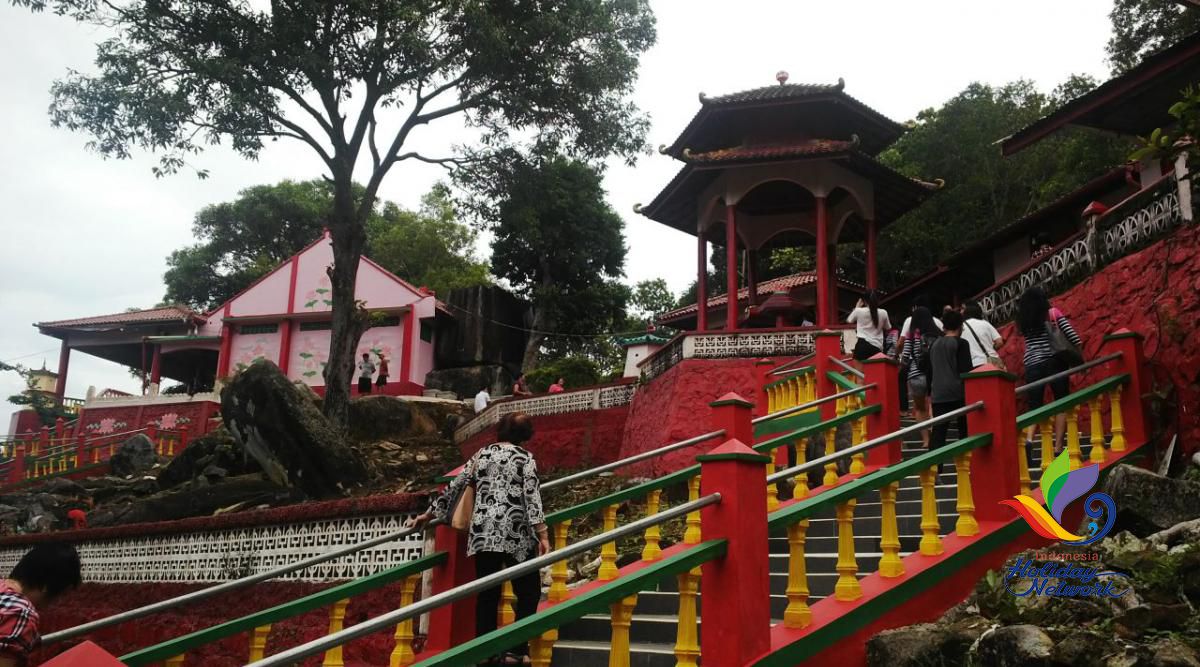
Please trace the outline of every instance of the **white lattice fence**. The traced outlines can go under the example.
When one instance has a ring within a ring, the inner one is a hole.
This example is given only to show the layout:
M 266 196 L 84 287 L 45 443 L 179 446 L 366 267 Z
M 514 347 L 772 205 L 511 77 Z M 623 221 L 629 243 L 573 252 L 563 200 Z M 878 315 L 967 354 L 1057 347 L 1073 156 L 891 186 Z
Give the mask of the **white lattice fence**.
M 302 559 L 400 530 L 411 514 L 313 521 L 288 525 L 255 527 L 165 536 L 135 537 L 89 542 L 76 545 L 80 554 L 84 581 L 102 583 L 214 583 L 264 572 Z M 392 542 L 283 576 L 277 579 L 317 582 L 344 580 L 370 575 L 421 556 L 424 543 L 418 534 L 400 541 Z M 26 550 L 22 548 L 0 549 L 0 571 L 9 572 Z
M 466 424 L 456 430 L 454 438 L 456 443 L 461 443 L 497 423 L 503 415 L 519 411 L 534 416 L 560 414 L 613 407 L 628 404 L 632 399 L 634 388 L 632 384 L 593 389 L 581 390 L 502 402 L 494 404 Z

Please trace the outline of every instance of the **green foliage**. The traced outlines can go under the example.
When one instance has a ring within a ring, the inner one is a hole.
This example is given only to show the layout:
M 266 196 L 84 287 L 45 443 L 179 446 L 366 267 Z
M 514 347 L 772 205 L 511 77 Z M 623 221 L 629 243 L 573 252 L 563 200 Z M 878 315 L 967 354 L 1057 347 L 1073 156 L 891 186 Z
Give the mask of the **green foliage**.
M 1133 68 L 1147 56 L 1157 52 L 1200 30 L 1200 12 L 1186 7 L 1178 0 L 1115 0 L 1109 16 L 1112 24 L 1112 33 L 1106 47 L 1109 62 L 1115 74 L 1121 74 Z
M 40 392 L 29 391 L 7 397 L 8 402 L 14 405 L 32 408 L 38 415 L 40 423 L 44 426 L 54 426 L 58 418 L 71 419 L 72 415 L 66 411 L 52 398 Z M 15 372 L 26 382 L 27 387 L 33 387 L 30 369 L 18 364 L 11 364 L 0 361 L 0 372 Z
M 631 296 L 632 316 L 644 326 L 652 321 L 654 315 L 663 313 L 675 308 L 676 300 L 670 291 L 665 280 L 659 279 L 644 280 L 635 284 Z
M 1200 136 L 1200 90 L 1195 86 L 1189 86 L 1181 93 L 1182 99 L 1171 106 L 1167 112 L 1176 119 L 1173 127 L 1165 128 L 1156 128 L 1149 137 L 1139 138 L 1141 146 L 1130 156 L 1131 160 L 1164 159 L 1172 159 L 1182 151 L 1187 150 L 1198 153 L 1194 138 Z
M 564 379 L 564 386 L 567 390 L 598 384 L 601 380 L 601 370 L 595 361 L 587 357 L 579 356 L 566 356 L 545 363 L 526 374 L 526 380 L 531 390 L 535 392 L 546 392 L 550 385 L 559 379 Z
M 1113 166 L 1123 163 L 1129 150 L 1124 140 L 1085 130 L 1062 131 L 1008 158 L 1002 157 L 994 142 L 1039 119 L 1069 99 L 1091 89 L 1096 84 L 1087 77 L 1073 76 L 1049 95 L 1041 94 L 1030 81 L 1017 81 L 997 87 L 974 82 L 939 108 L 919 112 L 916 126 L 880 156 L 885 163 L 906 175 L 928 179 L 945 177 L 946 188 L 881 232 L 878 255 L 881 285 L 896 287 L 918 276 L 957 251 L 1032 212 Z

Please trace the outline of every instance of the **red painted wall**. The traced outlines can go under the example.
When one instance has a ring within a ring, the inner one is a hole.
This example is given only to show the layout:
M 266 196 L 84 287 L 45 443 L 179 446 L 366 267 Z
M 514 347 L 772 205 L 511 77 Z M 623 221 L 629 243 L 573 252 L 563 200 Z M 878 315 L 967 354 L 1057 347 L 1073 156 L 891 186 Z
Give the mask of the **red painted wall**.
M 1200 316 L 1200 229 L 1193 227 L 1181 231 L 1146 249 L 1117 261 L 1083 282 L 1051 300 L 1053 305 L 1063 310 L 1085 342 L 1085 356 L 1095 356 L 1105 334 L 1123 327 L 1144 335 L 1144 348 L 1155 389 L 1174 386 L 1178 408 L 1179 444 L 1187 454 L 1200 450 L 1200 374 L 1200 347 L 1196 329 Z M 1001 352 L 1010 371 L 1022 373 L 1023 343 L 1010 324 L 1000 329 L 1000 334 L 1010 341 Z M 1103 369 L 1096 369 L 1102 373 L 1093 372 L 1072 380 L 1072 389 L 1085 386 L 1101 378 Z
M 626 405 L 603 409 L 533 417 L 535 435 L 525 446 L 534 456 L 540 472 L 561 469 L 579 469 L 598 465 L 616 460 L 619 454 L 630 408 Z M 484 446 L 497 441 L 496 429 L 493 425 L 459 444 L 465 459 Z

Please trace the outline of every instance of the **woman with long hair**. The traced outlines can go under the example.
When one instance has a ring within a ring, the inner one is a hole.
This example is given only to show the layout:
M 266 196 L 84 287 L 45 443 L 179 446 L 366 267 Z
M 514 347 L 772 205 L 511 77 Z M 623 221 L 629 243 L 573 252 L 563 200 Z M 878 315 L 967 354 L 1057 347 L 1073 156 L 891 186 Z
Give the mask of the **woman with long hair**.
M 908 368 L 908 394 L 912 407 L 913 420 L 919 422 L 931 419 L 929 399 L 930 370 L 924 361 L 932 344 L 942 332 L 930 310 L 924 306 L 919 306 L 913 309 L 909 334 L 905 339 L 900 366 Z M 929 447 L 930 434 L 928 429 L 921 429 L 920 434 L 925 447 Z
M 523 412 L 504 414 L 497 426 L 498 442 L 485 446 L 473 455 L 461 472 L 433 502 L 427 511 L 412 520 L 409 525 L 423 526 L 432 520 L 447 521 L 454 512 L 456 501 L 469 484 L 475 491 L 475 500 L 469 529 L 467 554 L 474 559 L 477 578 L 484 577 L 550 551 L 535 461 L 532 455 L 520 445 L 532 438 L 534 430 L 531 418 Z M 518 621 L 535 613 L 541 594 L 539 572 L 533 571 L 511 581 L 516 598 L 515 615 Z M 501 589 L 499 585 L 479 592 L 476 605 L 476 637 L 496 630 Z M 484 664 L 507 665 L 530 665 L 527 644 L 522 644 Z
M 1023 359 L 1025 383 L 1029 383 L 1067 370 L 1067 365 L 1055 355 L 1050 338 L 1051 327 L 1057 328 L 1078 348 L 1082 350 L 1082 341 L 1065 315 L 1059 309 L 1052 307 L 1044 290 L 1037 285 L 1027 289 L 1018 300 L 1017 328 L 1025 343 Z M 1059 413 L 1055 419 L 1054 454 L 1061 454 L 1067 414 Z M 1070 392 L 1069 378 L 1063 377 L 1048 383 L 1055 401 L 1064 397 Z M 1029 410 L 1040 408 L 1044 403 L 1046 386 L 1025 393 Z M 1037 427 L 1031 425 L 1026 432 L 1026 442 L 1031 445 Z M 1043 467 L 1050 462 L 1042 462 Z
M 847 324 L 856 324 L 857 341 L 853 353 L 855 359 L 861 361 L 883 352 L 887 332 L 891 327 L 888 312 L 878 306 L 879 297 L 875 290 L 869 290 L 858 301 L 856 306 L 850 313 L 846 320 Z

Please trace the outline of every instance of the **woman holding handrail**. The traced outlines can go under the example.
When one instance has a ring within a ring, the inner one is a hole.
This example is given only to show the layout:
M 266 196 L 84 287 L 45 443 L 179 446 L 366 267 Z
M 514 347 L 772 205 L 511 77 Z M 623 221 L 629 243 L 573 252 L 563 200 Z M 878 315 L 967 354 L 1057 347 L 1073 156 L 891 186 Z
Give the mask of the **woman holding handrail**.
M 468 555 L 474 558 L 476 577 L 481 578 L 550 551 L 535 461 L 530 453 L 519 445 L 532 438 L 534 431 L 531 418 L 522 411 L 503 415 L 497 426 L 498 442 L 483 447 L 467 462 L 462 471 L 433 502 L 428 510 L 411 521 L 411 525 L 422 526 L 432 520 L 448 521 L 467 488 L 474 488 L 474 502 L 468 534 Z M 511 581 L 516 598 L 515 617 L 519 620 L 535 613 L 541 594 L 539 573 L 534 571 Z M 497 586 L 479 592 L 476 604 L 476 637 L 496 630 L 501 588 Z M 525 644 L 485 664 L 502 665 L 530 664 Z
M 1032 286 L 1025 291 L 1018 300 L 1018 329 L 1025 342 L 1023 361 L 1025 382 L 1030 383 L 1067 370 L 1067 364 L 1056 356 L 1051 340 L 1052 331 L 1056 329 L 1081 351 L 1082 341 L 1063 312 L 1051 306 L 1044 290 L 1038 286 Z M 1067 414 L 1060 412 L 1055 417 L 1054 455 L 1061 453 Z M 1055 401 L 1070 394 L 1069 378 L 1065 377 L 1048 382 Z M 1044 403 L 1046 386 L 1027 392 L 1028 407 L 1030 411 L 1040 408 Z M 1036 426 L 1030 426 L 1026 433 L 1027 448 L 1032 446 Z

